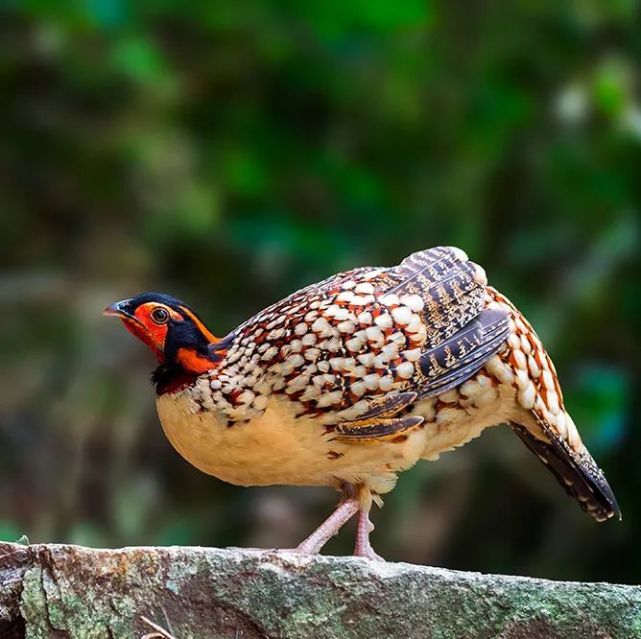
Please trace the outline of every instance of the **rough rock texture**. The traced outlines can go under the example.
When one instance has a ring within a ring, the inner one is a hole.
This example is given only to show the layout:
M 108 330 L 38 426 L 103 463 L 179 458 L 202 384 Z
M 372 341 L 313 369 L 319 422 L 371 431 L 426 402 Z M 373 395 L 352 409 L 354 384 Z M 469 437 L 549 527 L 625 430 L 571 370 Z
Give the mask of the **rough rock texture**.
M 354 558 L 323 557 L 303 558 L 295 555 L 197 548 L 133 548 L 118 550 L 95 550 L 72 546 L 0 544 L 0 638 L 97 639 L 139 638 L 154 631 L 142 620 L 143 615 L 166 629 L 178 639 L 255 638 L 404 638 L 440 639 L 487 638 L 568 639 L 641 637 L 641 587 L 599 583 L 572 583 L 458 572 L 404 564 L 374 563 Z

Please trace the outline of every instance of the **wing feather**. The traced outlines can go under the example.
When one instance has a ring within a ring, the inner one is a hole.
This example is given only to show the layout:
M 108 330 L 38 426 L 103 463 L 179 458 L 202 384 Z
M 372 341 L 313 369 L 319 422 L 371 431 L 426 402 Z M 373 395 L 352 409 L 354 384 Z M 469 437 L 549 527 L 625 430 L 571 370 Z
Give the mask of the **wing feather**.
M 425 352 L 420 359 L 420 367 L 425 379 L 420 389 L 419 398 L 423 399 L 444 393 L 467 380 L 482 368 L 486 361 L 498 351 L 509 335 L 509 320 L 507 312 L 499 310 L 484 310 L 461 330 L 437 346 Z
M 389 289 L 388 293 L 403 294 L 418 294 L 425 302 L 424 316 L 428 328 L 427 339 L 429 346 L 434 346 L 453 335 L 477 316 L 482 309 L 487 281 L 484 270 L 469 260 L 464 252 L 454 247 L 438 247 L 414 253 L 406 258 L 396 267 L 391 270 L 391 275 L 398 282 Z
M 235 340 L 255 342 L 265 386 L 269 385 L 299 404 L 296 414 L 321 416 L 327 426 L 341 426 L 343 436 L 362 441 L 388 437 L 420 426 L 405 415 L 417 400 L 442 393 L 460 384 L 473 375 L 496 353 L 507 338 L 509 328 L 506 312 L 486 309 L 487 295 L 485 274 L 481 268 L 469 261 L 462 250 L 451 247 L 438 247 L 412 254 L 393 268 L 363 267 L 338 274 L 295 293 L 262 312 L 235 332 Z

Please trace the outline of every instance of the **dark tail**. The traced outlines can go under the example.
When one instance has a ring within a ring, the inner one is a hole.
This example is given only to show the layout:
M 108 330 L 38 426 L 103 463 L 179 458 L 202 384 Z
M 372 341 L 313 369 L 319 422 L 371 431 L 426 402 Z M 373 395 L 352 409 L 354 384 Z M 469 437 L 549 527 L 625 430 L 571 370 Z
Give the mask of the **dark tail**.
M 569 495 L 577 499 L 582 509 L 599 522 L 605 521 L 613 517 L 622 518 L 620 509 L 614 494 L 603 473 L 584 446 L 580 453 L 574 452 L 566 442 L 552 435 L 549 441 L 544 441 L 538 438 L 527 429 L 519 424 L 511 423 L 512 428 L 525 444 L 550 470 Z

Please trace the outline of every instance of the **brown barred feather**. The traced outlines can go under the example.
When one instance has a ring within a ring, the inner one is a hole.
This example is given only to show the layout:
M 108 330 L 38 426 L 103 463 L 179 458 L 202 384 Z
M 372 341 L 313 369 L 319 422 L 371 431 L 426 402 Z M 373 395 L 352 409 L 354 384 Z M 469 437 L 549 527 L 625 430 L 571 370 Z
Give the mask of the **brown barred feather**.
M 385 441 L 392 439 L 415 429 L 423 423 L 423 418 L 416 416 L 408 416 L 399 418 L 389 418 L 379 419 L 366 423 L 358 424 L 354 422 L 341 424 L 337 426 L 335 431 L 336 435 L 335 438 L 344 441 L 356 441 L 374 443 Z

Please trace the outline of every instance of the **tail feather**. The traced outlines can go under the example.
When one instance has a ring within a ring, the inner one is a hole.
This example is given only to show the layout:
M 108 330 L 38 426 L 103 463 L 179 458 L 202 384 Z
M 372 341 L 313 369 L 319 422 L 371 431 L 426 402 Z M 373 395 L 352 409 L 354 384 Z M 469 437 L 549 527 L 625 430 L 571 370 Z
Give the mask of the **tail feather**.
M 573 421 L 564 408 L 563 395 L 553 363 L 533 328 L 521 313 L 502 295 L 493 289 L 487 288 L 497 305 L 509 309 L 513 325 L 513 333 L 509 336 L 506 350 L 499 355 L 502 362 L 513 375 L 518 402 L 525 411 L 523 421 L 517 417 L 510 425 L 525 444 L 550 470 L 569 495 L 578 500 L 583 510 L 600 522 L 615 516 L 621 519 L 621 513 L 614 494 L 603 474 L 584 445 Z
M 526 445 L 550 470 L 569 495 L 577 499 L 582 509 L 600 523 L 613 517 L 622 518 L 621 512 L 614 494 L 603 473 L 583 445 L 580 453 L 575 452 L 565 441 L 552 435 L 547 442 L 540 439 L 522 425 L 511 423 L 511 427 Z

